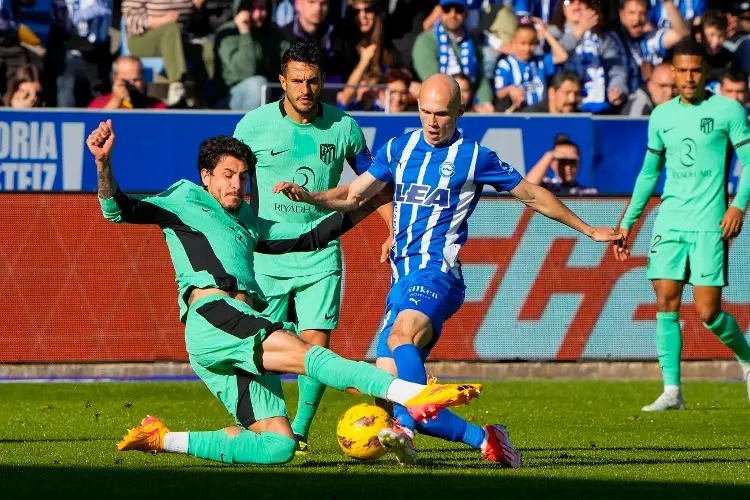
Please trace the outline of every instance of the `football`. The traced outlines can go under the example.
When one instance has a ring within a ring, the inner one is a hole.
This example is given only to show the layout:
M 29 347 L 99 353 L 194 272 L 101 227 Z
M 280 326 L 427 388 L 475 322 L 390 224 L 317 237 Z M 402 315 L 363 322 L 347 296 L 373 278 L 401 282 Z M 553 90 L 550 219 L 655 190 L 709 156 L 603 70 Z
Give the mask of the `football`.
M 340 448 L 348 456 L 361 461 L 375 460 L 383 455 L 385 451 L 378 439 L 378 434 L 380 430 L 391 426 L 391 419 L 388 413 L 380 407 L 366 403 L 362 403 L 349 408 L 340 418 L 337 425 L 337 438 Z

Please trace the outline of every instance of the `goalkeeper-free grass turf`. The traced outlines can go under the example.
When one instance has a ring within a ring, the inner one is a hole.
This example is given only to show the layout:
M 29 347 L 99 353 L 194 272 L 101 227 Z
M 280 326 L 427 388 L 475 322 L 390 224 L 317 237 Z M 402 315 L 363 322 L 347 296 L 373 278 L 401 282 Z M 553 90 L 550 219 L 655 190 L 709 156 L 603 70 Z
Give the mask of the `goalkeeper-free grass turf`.
M 212 430 L 232 424 L 221 404 L 199 383 L 14 384 L 0 385 L 0 499 L 33 498 L 167 498 L 276 499 L 451 498 L 455 499 L 610 498 L 704 499 L 709 498 L 750 499 L 750 409 L 744 384 L 728 382 L 688 382 L 683 389 L 689 409 L 658 414 L 642 414 L 639 409 L 660 394 L 658 382 L 545 381 L 488 382 L 480 399 L 457 412 L 476 423 L 505 423 L 523 456 L 523 469 L 508 470 L 480 460 L 480 453 L 461 445 L 418 435 L 419 466 L 408 468 L 397 467 L 388 455 L 372 463 L 358 463 L 340 453 L 335 437 L 336 420 L 347 407 L 366 400 L 328 390 L 311 432 L 309 455 L 279 467 L 226 465 L 170 454 L 151 455 L 135 452 L 117 453 L 114 446 L 126 431 L 147 414 L 160 416 L 172 430 Z M 296 408 L 296 384 L 284 384 L 291 412 Z

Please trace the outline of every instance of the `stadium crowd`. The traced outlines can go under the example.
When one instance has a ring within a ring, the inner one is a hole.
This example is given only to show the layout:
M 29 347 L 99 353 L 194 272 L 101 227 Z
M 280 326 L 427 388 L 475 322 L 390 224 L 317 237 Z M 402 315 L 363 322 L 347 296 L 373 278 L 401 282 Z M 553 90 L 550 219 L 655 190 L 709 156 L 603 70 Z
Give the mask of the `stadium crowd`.
M 466 110 L 485 113 L 514 112 L 624 114 L 634 116 L 648 115 L 653 108 L 676 94 L 668 63 L 670 50 L 684 36 L 692 36 L 704 44 L 710 57 L 709 85 L 712 90 L 745 103 L 750 67 L 750 1 L 723 0 L 121 0 L 52 0 L 42 38 L 23 24 L 24 12 L 42 0 L 0 0 L 0 90 L 3 105 L 15 108 L 43 107 L 140 108 L 201 108 L 249 110 L 279 96 L 278 75 L 281 53 L 292 43 L 301 39 L 318 44 L 326 56 L 327 90 L 323 100 L 347 110 L 400 112 L 414 110 L 421 81 L 438 72 L 454 75 L 460 85 Z

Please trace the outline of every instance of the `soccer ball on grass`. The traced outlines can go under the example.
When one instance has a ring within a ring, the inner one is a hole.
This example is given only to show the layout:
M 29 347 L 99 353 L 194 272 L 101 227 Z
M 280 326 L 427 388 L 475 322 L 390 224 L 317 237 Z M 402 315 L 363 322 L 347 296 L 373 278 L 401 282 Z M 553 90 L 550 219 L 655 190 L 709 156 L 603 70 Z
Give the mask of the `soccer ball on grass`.
M 374 405 L 363 403 L 349 408 L 340 418 L 337 425 L 337 440 L 342 451 L 348 456 L 361 461 L 375 460 L 383 455 L 385 451 L 378 439 L 378 434 L 381 430 L 392 426 L 390 417 L 386 411 Z

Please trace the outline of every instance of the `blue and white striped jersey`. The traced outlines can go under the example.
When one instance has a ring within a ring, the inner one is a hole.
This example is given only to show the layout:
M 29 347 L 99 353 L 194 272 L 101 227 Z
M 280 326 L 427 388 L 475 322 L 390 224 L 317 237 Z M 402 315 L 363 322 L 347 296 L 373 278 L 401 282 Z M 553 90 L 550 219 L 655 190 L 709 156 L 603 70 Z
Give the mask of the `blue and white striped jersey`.
M 391 251 L 391 263 L 394 283 L 411 272 L 425 268 L 461 276 L 458 254 L 468 237 L 468 219 L 478 202 L 483 185 L 487 184 L 500 191 L 510 191 L 522 181 L 521 175 L 509 165 L 499 159 L 496 153 L 474 141 L 465 138 L 457 131 L 450 140 L 436 147 L 428 145 L 420 129 L 391 140 L 379 150 L 369 171 L 378 180 L 394 183 L 394 197 L 393 218 L 394 241 Z

